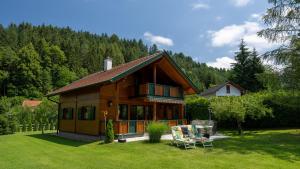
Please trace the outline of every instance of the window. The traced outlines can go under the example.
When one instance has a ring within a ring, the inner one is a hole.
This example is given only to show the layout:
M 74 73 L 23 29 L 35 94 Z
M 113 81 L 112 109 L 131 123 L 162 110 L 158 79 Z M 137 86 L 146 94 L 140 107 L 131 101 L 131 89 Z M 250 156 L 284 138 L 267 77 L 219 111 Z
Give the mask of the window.
M 128 120 L 128 105 L 124 104 L 119 104 L 119 120 Z
M 78 111 L 78 120 L 95 120 L 96 107 L 94 106 L 83 106 L 79 108 Z
M 153 120 L 153 110 L 152 106 L 145 106 L 145 116 L 147 120 Z
M 134 105 L 135 106 L 131 106 L 131 109 L 130 120 L 144 120 L 144 106 L 140 106 Z
M 72 120 L 73 118 L 73 108 L 63 108 L 62 110 L 61 119 L 66 120 Z
M 230 85 L 226 85 L 226 92 L 229 93 L 230 93 Z
M 172 108 L 172 118 L 177 120 L 178 118 L 179 120 L 179 105 L 174 105 Z

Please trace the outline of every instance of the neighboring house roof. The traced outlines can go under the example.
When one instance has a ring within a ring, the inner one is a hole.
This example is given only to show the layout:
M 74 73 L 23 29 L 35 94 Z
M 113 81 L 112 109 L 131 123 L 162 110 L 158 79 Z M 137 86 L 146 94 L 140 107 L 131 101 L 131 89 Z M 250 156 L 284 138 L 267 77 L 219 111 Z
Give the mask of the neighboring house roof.
M 109 83 L 114 82 L 140 69 L 150 64 L 163 57 L 163 56 L 167 56 L 170 60 L 171 62 L 179 72 L 189 83 L 194 89 L 197 93 L 199 91 L 198 89 L 191 81 L 183 72 L 175 62 L 171 58 L 166 52 L 157 52 L 155 54 L 143 57 L 121 65 L 116 66 L 111 69 L 110 70 L 97 72 L 84 77 L 70 84 L 51 92 L 46 96 L 51 96 L 66 92 L 77 89 L 90 86 L 104 83 L 108 82 Z
M 24 100 L 22 104 L 23 107 L 35 107 L 39 105 L 39 103 L 40 105 L 42 101 L 36 100 Z
M 205 96 L 214 94 L 220 89 L 226 85 L 229 84 L 235 87 L 241 91 L 242 93 L 244 90 L 244 89 L 238 85 L 234 83 L 229 81 L 230 82 L 226 82 L 222 84 L 214 86 L 214 87 L 209 88 L 200 94 L 201 96 Z

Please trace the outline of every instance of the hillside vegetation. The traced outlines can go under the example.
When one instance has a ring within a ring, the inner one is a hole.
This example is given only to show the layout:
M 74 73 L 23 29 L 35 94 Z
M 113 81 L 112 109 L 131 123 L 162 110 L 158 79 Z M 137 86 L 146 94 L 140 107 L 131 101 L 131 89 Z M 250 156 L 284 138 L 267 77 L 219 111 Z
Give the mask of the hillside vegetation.
M 68 27 L 64 28 L 60 28 L 49 25 L 34 26 L 28 23 L 23 23 L 18 25 L 12 24 L 6 27 L 0 25 L 0 96 L 13 96 L 40 97 L 55 88 L 61 87 L 69 83 L 86 75 L 103 69 L 103 61 L 107 56 L 112 57 L 114 66 L 131 61 L 155 52 L 158 50 L 156 45 L 147 46 L 141 39 L 123 39 L 114 34 L 112 35 L 103 34 L 99 35 L 81 31 L 77 32 Z M 211 84 L 216 84 L 226 80 L 226 71 L 208 67 L 203 63 L 198 63 L 192 60 L 192 58 L 180 53 L 179 54 L 168 51 L 176 61 L 190 77 L 197 86 L 201 89 L 207 88 Z

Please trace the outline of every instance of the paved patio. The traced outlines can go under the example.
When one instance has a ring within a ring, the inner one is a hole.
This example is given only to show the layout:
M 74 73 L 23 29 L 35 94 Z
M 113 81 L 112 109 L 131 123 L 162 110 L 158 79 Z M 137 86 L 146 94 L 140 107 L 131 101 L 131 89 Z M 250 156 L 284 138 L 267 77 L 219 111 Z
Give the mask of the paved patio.
M 148 140 L 149 138 L 148 134 L 147 133 L 143 136 L 139 137 L 126 138 L 126 141 L 129 142 L 139 141 Z M 217 134 L 210 137 L 210 139 L 215 140 L 229 138 L 229 136 L 226 136 L 220 133 L 217 133 Z M 167 135 L 163 135 L 161 139 L 164 140 L 171 140 L 173 139 L 171 134 L 165 134 Z M 115 140 L 116 143 L 119 140 Z
M 102 139 L 104 139 L 99 136 L 93 136 L 89 135 L 79 134 L 64 132 L 59 132 L 58 136 L 61 137 L 73 140 L 89 142 L 98 141 Z M 148 134 L 146 133 L 145 132 L 144 136 L 140 136 L 134 137 L 126 138 L 126 141 L 129 142 L 139 141 L 148 140 L 149 138 Z M 216 140 L 218 139 L 222 139 L 229 138 L 229 136 L 226 136 L 220 133 L 217 133 L 217 134 L 210 137 L 210 139 Z M 167 134 L 162 136 L 162 140 L 172 140 L 172 136 L 171 134 Z M 56 133 L 53 133 L 53 135 L 56 135 Z M 119 140 L 115 140 L 116 143 Z

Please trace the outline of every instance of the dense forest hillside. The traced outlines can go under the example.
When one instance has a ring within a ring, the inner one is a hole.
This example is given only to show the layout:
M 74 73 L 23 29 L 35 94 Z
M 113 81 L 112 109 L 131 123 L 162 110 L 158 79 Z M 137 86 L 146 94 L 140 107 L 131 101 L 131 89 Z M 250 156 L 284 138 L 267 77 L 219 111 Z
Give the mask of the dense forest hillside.
M 158 50 L 156 45 L 148 46 L 141 40 L 120 38 L 116 35 L 111 35 L 103 34 L 99 35 L 81 31 L 77 32 L 68 27 L 64 28 L 60 28 L 49 25 L 34 26 L 28 23 L 23 23 L 18 25 L 12 24 L 6 27 L 0 24 L 0 80 L 1 90 L 0 95 L 13 96 L 19 95 L 29 97 L 40 97 L 51 90 L 65 85 L 90 73 L 103 70 L 103 59 L 108 56 L 112 57 L 114 66 L 120 64 L 125 63 L 154 52 Z M 200 89 L 206 88 L 210 85 L 219 83 L 225 81 L 228 73 L 224 70 L 217 69 L 209 67 L 204 63 L 198 63 L 192 60 L 192 58 L 180 53 L 174 53 L 168 51 L 174 59 L 183 69 Z

